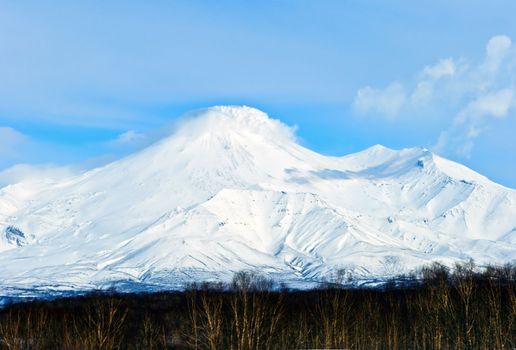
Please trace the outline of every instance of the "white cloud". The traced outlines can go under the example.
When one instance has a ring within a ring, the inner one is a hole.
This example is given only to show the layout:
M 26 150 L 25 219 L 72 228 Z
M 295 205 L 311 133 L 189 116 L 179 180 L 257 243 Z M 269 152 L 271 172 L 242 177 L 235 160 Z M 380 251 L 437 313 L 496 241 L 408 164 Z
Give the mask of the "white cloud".
M 507 36 L 503 35 L 499 35 L 491 38 L 488 42 L 486 46 L 486 58 L 484 66 L 488 71 L 494 72 L 498 71 L 499 68 L 504 59 L 510 51 L 512 43 L 511 39 Z
M 354 103 L 356 109 L 363 113 L 376 112 L 389 116 L 394 116 L 398 114 L 401 108 L 405 104 L 407 97 L 404 88 L 400 83 L 395 82 L 382 89 L 378 89 L 368 86 L 361 89 L 357 92 Z
M 392 82 L 386 87 L 382 89 L 367 86 L 358 90 L 355 96 L 353 106 L 360 114 L 370 114 L 374 112 L 379 116 L 384 116 L 391 119 L 399 115 L 405 108 L 423 105 L 431 101 L 434 94 L 435 85 L 441 80 L 453 76 L 457 70 L 456 64 L 452 58 L 439 60 L 436 64 L 426 66 L 418 75 L 419 77 L 413 90 L 407 89 L 401 82 Z
M 34 165 L 23 164 L 13 165 L 22 162 L 29 162 L 36 161 L 41 162 L 41 156 L 46 153 L 57 154 L 56 150 L 51 148 L 47 145 L 36 141 L 13 128 L 7 127 L 0 127 L 0 187 L 11 184 L 23 181 L 49 179 L 71 173 L 71 168 L 67 167 L 60 167 L 46 164 Z
M 10 158 L 16 157 L 20 153 L 20 149 L 28 140 L 26 136 L 14 129 L 9 127 L 0 127 L 0 156 Z
M 481 96 L 476 100 L 471 103 L 468 107 L 469 112 L 475 115 L 480 116 L 505 117 L 512 103 L 513 99 L 513 93 L 512 89 L 507 88 Z
M 119 135 L 113 142 L 114 144 L 123 146 L 126 145 L 130 145 L 135 143 L 139 143 L 145 140 L 146 139 L 146 135 L 142 133 L 137 132 L 133 130 L 129 130 Z
M 457 63 L 451 58 L 441 60 L 435 64 L 426 66 L 419 75 L 419 78 L 407 104 L 413 107 L 418 107 L 426 105 L 431 101 L 435 94 L 435 87 L 441 80 L 453 77 L 457 71 Z
M 384 90 L 368 86 L 357 91 L 354 102 L 355 110 L 361 114 L 370 114 L 375 111 L 377 116 L 389 119 L 398 118 L 402 120 L 409 117 L 420 116 L 439 118 L 448 115 L 448 125 L 440 134 L 435 147 L 442 153 L 452 152 L 465 157 L 469 156 L 474 147 L 475 139 L 483 133 L 490 121 L 510 115 L 516 90 L 513 78 L 515 73 L 516 52 L 513 48 L 511 38 L 504 35 L 498 35 L 491 38 L 486 44 L 484 60 L 476 64 L 469 64 L 463 59 L 444 58 L 432 65 L 425 66 L 415 77 L 414 81 L 405 83 L 393 82 Z
M 454 75 L 456 68 L 453 58 L 441 59 L 437 64 L 433 65 L 427 66 L 423 69 L 423 74 L 433 80 L 437 80 L 443 77 L 450 76 Z
M 174 127 L 174 123 L 170 124 L 167 124 L 159 128 L 148 130 L 144 132 L 133 130 L 129 130 L 122 133 L 114 139 L 107 142 L 103 145 L 107 152 L 111 154 L 124 155 L 128 153 L 133 152 L 146 147 L 155 142 L 171 134 Z
M 469 157 L 474 147 L 474 140 L 481 135 L 489 119 L 496 118 L 503 118 L 507 116 L 513 104 L 514 91 L 508 88 L 506 88 L 483 95 L 472 101 L 466 106 L 454 117 L 452 125 L 446 130 L 441 133 L 435 146 L 437 150 L 444 153 L 449 149 L 453 149 L 456 154 L 465 157 Z
M 155 140 L 152 134 L 152 131 L 146 133 L 133 130 L 127 130 L 111 140 L 104 142 L 101 146 L 104 153 L 101 155 L 89 160 L 89 166 L 101 166 L 116 159 L 124 156 L 128 154 L 139 150 L 149 145 Z
M 20 182 L 43 181 L 63 179 L 76 174 L 76 169 L 68 166 L 57 166 L 49 164 L 41 165 L 18 164 L 4 170 L 0 171 L 0 188 L 10 184 L 15 184 Z
M 433 82 L 427 81 L 420 81 L 417 85 L 410 98 L 411 104 L 416 105 L 423 105 L 427 103 L 432 99 L 434 92 L 434 86 Z

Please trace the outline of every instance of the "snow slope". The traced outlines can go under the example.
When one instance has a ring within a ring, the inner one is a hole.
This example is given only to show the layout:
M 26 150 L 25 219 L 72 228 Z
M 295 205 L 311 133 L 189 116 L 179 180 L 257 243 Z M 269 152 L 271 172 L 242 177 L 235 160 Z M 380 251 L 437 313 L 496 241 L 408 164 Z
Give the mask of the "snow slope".
M 228 279 L 237 270 L 257 269 L 277 279 L 301 286 L 326 278 L 338 269 L 345 269 L 357 275 L 379 276 L 399 273 L 435 260 L 447 263 L 474 258 L 478 263 L 505 262 L 516 258 L 516 191 L 499 185 L 463 166 L 437 156 L 425 149 L 415 148 L 396 151 L 378 145 L 358 153 L 342 157 L 326 157 L 297 144 L 291 128 L 255 109 L 247 107 L 214 107 L 195 113 L 181 123 L 172 135 L 137 153 L 108 165 L 62 180 L 34 179 L 0 188 L 0 287 L 5 295 L 26 291 L 83 290 L 115 285 L 130 288 L 175 288 L 195 280 Z

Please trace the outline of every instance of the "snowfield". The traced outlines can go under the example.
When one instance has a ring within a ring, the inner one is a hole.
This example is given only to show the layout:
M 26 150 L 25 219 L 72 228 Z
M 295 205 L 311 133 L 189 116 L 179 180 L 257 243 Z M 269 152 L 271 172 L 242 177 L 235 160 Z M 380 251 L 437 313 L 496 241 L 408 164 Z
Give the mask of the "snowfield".
M 192 281 L 227 280 L 238 270 L 256 270 L 296 287 L 310 286 L 343 269 L 356 276 L 386 276 L 409 270 L 434 260 L 448 264 L 473 258 L 478 264 L 507 262 L 516 259 L 516 191 L 499 185 L 461 165 L 442 158 L 423 148 L 392 150 L 378 145 L 358 153 L 340 157 L 322 156 L 299 145 L 291 128 L 255 109 L 247 107 L 214 107 L 199 112 L 186 120 L 168 137 L 137 153 L 103 167 L 61 180 L 36 177 L 0 188 L 0 296 L 38 295 L 112 287 L 130 290 L 179 288 Z

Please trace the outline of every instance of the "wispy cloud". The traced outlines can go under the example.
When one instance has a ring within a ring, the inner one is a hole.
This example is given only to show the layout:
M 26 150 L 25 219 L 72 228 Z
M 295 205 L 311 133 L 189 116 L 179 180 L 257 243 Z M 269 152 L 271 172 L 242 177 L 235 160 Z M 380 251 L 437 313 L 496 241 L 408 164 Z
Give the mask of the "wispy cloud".
M 509 37 L 504 35 L 499 35 L 491 38 L 486 45 L 484 58 L 481 62 L 474 64 L 463 58 L 445 58 L 423 68 L 412 81 L 402 82 L 392 82 L 383 88 L 365 87 L 357 91 L 353 105 L 357 114 L 402 121 L 409 117 L 414 119 L 417 115 L 428 117 L 430 109 L 435 117 L 448 116 L 449 123 L 437 138 L 434 148 L 443 153 L 451 152 L 464 157 L 469 157 L 474 146 L 475 139 L 480 136 L 489 125 L 489 121 L 498 118 L 503 118 L 510 114 L 516 92 L 515 82 L 512 78 L 516 71 L 516 52 Z
M 355 98 L 354 105 L 357 110 L 363 113 L 375 112 L 376 113 L 382 114 L 390 118 L 396 116 L 407 102 L 407 95 L 404 86 L 397 82 L 393 82 L 383 89 L 379 89 L 367 86 L 358 90 Z
M 358 90 L 355 96 L 353 104 L 354 108 L 361 114 L 374 115 L 378 117 L 385 117 L 391 119 L 395 119 L 412 107 L 420 107 L 431 102 L 434 97 L 436 85 L 443 80 L 453 77 L 457 72 L 458 68 L 456 62 L 451 58 L 448 58 L 439 60 L 436 64 L 425 66 L 417 76 L 414 86 L 404 83 L 398 81 L 392 82 L 383 88 L 376 88 L 369 86 L 364 87 Z
M 426 66 L 419 75 L 419 78 L 415 87 L 410 96 L 410 98 L 407 102 L 414 107 L 419 106 L 423 106 L 431 102 L 435 92 L 436 85 L 443 80 L 453 77 L 457 72 L 460 69 L 452 58 L 440 59 L 442 60 L 433 65 Z
M 23 181 L 36 181 L 61 178 L 74 174 L 75 169 L 71 166 L 60 166 L 47 162 L 45 155 L 57 154 L 60 151 L 47 144 L 37 141 L 15 129 L 8 127 L 0 127 L 0 188 L 9 184 L 13 184 Z M 26 162 L 34 162 L 34 164 L 26 164 Z
M 454 149 L 457 154 L 465 157 L 469 157 L 474 146 L 474 140 L 481 134 L 485 127 L 486 122 L 491 118 L 502 118 L 506 116 L 513 103 L 513 97 L 514 93 L 512 89 L 507 88 L 484 94 L 467 104 L 454 118 L 451 126 L 446 130 L 441 133 L 434 148 L 439 151 L 445 152 L 448 149 Z
M 55 144 L 34 138 L 15 129 L 10 127 L 0 126 L 0 172 L 17 164 L 33 164 L 39 166 L 33 170 L 40 170 L 44 171 L 48 168 L 54 168 L 53 163 L 78 163 L 73 161 L 75 158 L 72 150 L 63 145 Z M 17 169 L 16 173 L 20 173 Z
M 39 178 L 43 176 L 53 178 L 62 173 L 68 173 L 74 169 L 87 169 L 100 166 L 143 148 L 171 134 L 177 122 L 144 131 L 138 131 L 131 129 L 121 133 L 112 139 L 104 139 L 78 144 L 67 144 L 53 143 L 46 140 L 35 138 L 16 129 L 11 127 L 0 126 L 0 185 L 8 180 L 13 181 L 24 180 L 28 178 Z M 89 155 L 86 151 L 90 148 L 95 148 L 95 153 Z M 30 177 L 32 171 L 41 175 Z
M 128 130 L 120 134 L 115 138 L 104 143 L 103 146 L 106 152 L 115 154 L 122 155 L 142 149 L 173 133 L 173 131 L 180 120 L 175 120 L 157 128 L 155 128 L 144 131 Z
M 6 158 L 11 159 L 15 158 L 20 155 L 22 148 L 27 144 L 28 140 L 26 136 L 14 129 L 9 127 L 0 127 L 0 156 Z
M 54 180 L 62 179 L 77 174 L 76 169 L 69 166 L 58 166 L 50 164 L 31 165 L 29 164 L 19 164 L 0 171 L 0 188 L 8 185 L 15 184 L 20 182 Z
M 110 142 L 111 145 L 117 147 L 125 147 L 130 146 L 139 145 L 146 142 L 148 138 L 148 135 L 140 132 L 137 132 L 133 130 L 129 130 L 127 131 L 122 133 L 114 140 Z

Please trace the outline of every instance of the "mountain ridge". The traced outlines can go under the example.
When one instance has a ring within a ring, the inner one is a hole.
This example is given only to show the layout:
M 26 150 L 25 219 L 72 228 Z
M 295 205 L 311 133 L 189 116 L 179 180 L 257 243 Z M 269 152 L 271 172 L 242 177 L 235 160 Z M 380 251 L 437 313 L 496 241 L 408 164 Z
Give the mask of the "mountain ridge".
M 37 289 L 41 284 L 78 290 L 115 284 L 121 285 L 123 281 L 160 288 L 175 288 L 192 280 L 223 279 L 240 269 L 257 269 L 299 286 L 324 279 L 338 269 L 344 268 L 358 275 L 382 276 L 405 271 L 435 260 L 450 264 L 472 258 L 481 263 L 497 263 L 516 259 L 516 191 L 494 183 L 462 165 L 442 158 L 423 148 L 409 148 L 395 151 L 378 144 L 358 153 L 339 157 L 328 157 L 307 149 L 297 143 L 293 129 L 251 107 L 219 106 L 191 113 L 188 119 L 181 121 L 171 135 L 136 153 L 102 167 L 60 180 L 13 184 L 0 189 L 0 284 L 5 287 Z M 22 246 L 12 244 L 14 228 L 27 240 Z M 11 261 L 24 261 L 23 266 L 14 266 Z

